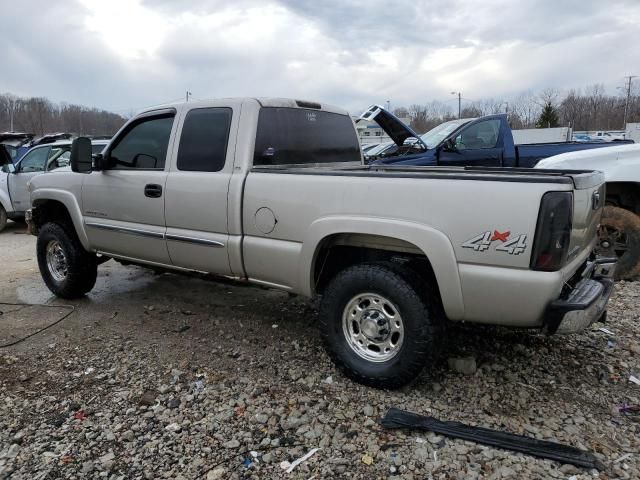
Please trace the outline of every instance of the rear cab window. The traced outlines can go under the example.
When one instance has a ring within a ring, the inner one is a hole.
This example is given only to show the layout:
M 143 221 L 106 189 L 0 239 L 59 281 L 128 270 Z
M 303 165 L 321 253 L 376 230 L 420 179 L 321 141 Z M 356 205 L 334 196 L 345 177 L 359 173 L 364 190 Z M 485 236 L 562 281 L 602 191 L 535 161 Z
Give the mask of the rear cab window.
M 225 107 L 214 107 L 212 108 L 199 108 L 191 110 L 186 115 L 181 134 L 177 160 L 177 170 L 184 171 L 218 172 L 224 168 L 232 116 L 232 109 Z
M 351 118 L 347 115 L 311 109 L 283 107 L 264 107 L 260 109 L 254 154 L 254 166 L 303 165 L 361 162 L 360 144 Z

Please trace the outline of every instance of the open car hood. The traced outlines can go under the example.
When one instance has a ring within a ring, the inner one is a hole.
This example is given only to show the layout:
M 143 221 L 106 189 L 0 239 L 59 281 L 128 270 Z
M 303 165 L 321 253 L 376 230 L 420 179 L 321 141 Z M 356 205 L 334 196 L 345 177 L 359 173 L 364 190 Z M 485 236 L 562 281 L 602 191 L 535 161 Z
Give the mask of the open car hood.
M 34 135 L 33 134 L 13 132 L 5 132 L 0 134 L 0 144 L 5 144 L 17 147 L 21 146 L 29 142 L 33 139 Z
M 416 138 L 418 143 L 426 150 L 428 150 L 427 146 L 416 132 L 394 115 L 382 107 L 377 105 L 373 105 L 360 115 L 357 121 L 363 120 L 376 122 L 389 136 L 396 145 L 402 146 L 407 139 L 412 138 Z

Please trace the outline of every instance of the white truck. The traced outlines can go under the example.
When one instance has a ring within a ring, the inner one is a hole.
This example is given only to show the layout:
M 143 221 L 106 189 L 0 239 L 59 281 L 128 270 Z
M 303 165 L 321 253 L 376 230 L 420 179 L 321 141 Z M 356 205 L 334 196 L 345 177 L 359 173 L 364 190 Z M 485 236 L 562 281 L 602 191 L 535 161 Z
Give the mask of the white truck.
M 70 153 L 73 172 L 37 176 L 30 182 L 32 209 L 27 217 L 31 231 L 37 235 L 37 262 L 46 285 L 57 295 L 69 299 L 89 292 L 95 284 L 98 265 L 108 259 L 175 272 L 203 272 L 311 297 L 320 296 L 319 328 L 330 357 L 354 380 L 376 387 L 395 388 L 410 382 L 430 362 L 443 339 L 447 321 L 463 321 L 542 329 L 551 333 L 576 332 L 603 317 L 611 290 L 614 260 L 592 256 L 602 209 L 603 175 L 596 172 L 547 172 L 528 169 L 364 166 L 354 123 L 346 111 L 314 102 L 268 98 L 242 98 L 168 105 L 144 111 L 125 124 L 102 154 L 92 158 L 88 139 L 77 138 Z
M 24 220 L 25 214 L 31 205 L 29 192 L 27 186 L 29 182 L 34 176 L 57 171 L 68 167 L 72 140 L 67 139 L 50 143 L 44 143 L 32 148 L 20 159 L 14 165 L 10 156 L 6 155 L 2 145 L 0 145 L 0 233 L 5 227 L 8 219 L 19 221 Z M 107 144 L 107 140 L 95 140 L 92 144 L 92 152 L 99 153 Z
M 546 169 L 583 170 L 598 170 L 604 172 L 606 184 L 606 202 L 599 232 L 598 252 L 609 257 L 617 256 L 616 279 L 632 279 L 640 274 L 640 144 L 626 144 L 602 149 L 578 151 L 558 155 L 544 159 L 537 164 L 535 168 Z

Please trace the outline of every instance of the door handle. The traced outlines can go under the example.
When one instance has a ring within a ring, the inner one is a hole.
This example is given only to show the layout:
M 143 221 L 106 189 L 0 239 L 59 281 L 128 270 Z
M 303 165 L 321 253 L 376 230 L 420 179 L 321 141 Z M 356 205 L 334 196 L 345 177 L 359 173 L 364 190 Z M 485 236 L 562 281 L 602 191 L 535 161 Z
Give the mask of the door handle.
M 162 186 L 157 184 L 147 184 L 144 189 L 144 193 L 146 197 L 153 198 L 158 198 L 162 196 Z

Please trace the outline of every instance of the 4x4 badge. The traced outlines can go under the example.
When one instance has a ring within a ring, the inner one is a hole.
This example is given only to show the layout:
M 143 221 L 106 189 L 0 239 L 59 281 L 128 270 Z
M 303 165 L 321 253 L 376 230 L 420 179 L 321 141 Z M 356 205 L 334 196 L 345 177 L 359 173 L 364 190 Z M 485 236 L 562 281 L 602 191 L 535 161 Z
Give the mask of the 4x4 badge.
M 495 246 L 495 251 L 501 252 L 505 252 L 512 255 L 518 255 L 524 252 L 527 246 L 526 242 L 527 234 L 519 234 L 510 239 L 509 238 L 511 231 L 501 232 L 494 230 L 492 235 L 491 231 L 483 232 L 473 237 L 462 244 L 462 248 L 469 248 L 479 252 L 487 251 L 495 241 L 502 242 Z

